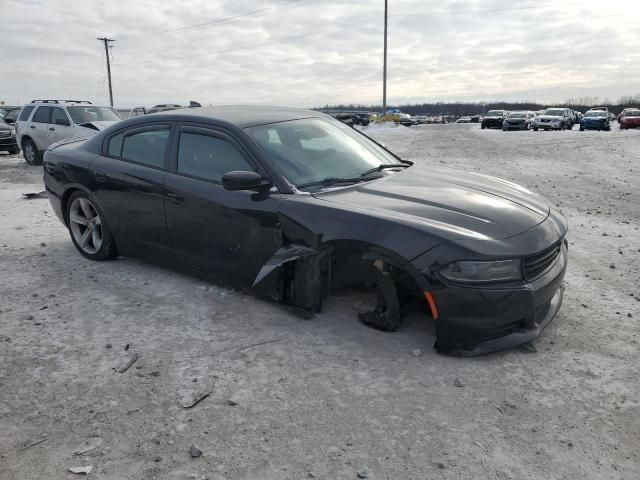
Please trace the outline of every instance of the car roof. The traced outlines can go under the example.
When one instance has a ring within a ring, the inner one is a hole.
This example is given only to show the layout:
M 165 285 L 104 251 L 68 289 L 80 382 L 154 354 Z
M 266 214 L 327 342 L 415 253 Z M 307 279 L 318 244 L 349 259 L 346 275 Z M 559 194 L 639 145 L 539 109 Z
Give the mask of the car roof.
M 227 106 L 199 107 L 195 108 L 186 108 L 153 114 L 154 118 L 164 118 L 168 120 L 187 120 L 196 121 L 205 119 L 224 122 L 233 124 L 240 128 L 244 128 L 305 118 L 322 117 L 328 116 L 323 113 L 315 111 L 288 107 L 266 106 L 238 105 L 229 105 Z

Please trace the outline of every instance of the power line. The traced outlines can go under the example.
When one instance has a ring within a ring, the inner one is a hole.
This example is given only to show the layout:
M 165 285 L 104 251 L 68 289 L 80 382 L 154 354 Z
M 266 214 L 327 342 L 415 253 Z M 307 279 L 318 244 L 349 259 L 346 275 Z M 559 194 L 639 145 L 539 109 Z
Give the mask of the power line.
M 143 61 L 136 61 L 120 63 L 118 65 L 136 64 L 136 65 L 152 63 L 159 61 L 184 60 L 217 54 L 227 53 L 255 48 L 309 37 L 324 33 L 341 30 L 347 28 L 376 20 L 379 20 L 380 16 L 373 16 L 354 22 L 335 26 L 298 35 L 284 37 L 264 42 L 255 43 L 217 50 L 212 50 L 199 54 L 185 56 L 165 58 L 156 58 Z M 433 16 L 453 14 L 470 14 L 493 13 L 501 11 L 524 10 L 542 8 L 548 6 L 565 6 L 577 4 L 582 4 L 582 2 L 578 2 L 560 3 L 556 2 L 552 3 L 539 4 L 535 6 L 525 7 L 519 7 L 500 9 L 477 10 L 457 11 L 447 11 L 423 13 L 402 14 L 388 15 L 389 18 L 419 16 Z
M 508 11 L 527 10 L 537 9 L 548 6 L 568 6 L 572 5 L 583 4 L 584 2 L 579 2 L 560 3 L 556 2 L 552 3 L 539 4 L 532 6 L 521 7 L 503 8 L 497 9 L 475 10 L 447 11 L 419 13 L 411 13 L 388 15 L 391 17 L 416 17 L 429 16 L 450 15 L 467 14 L 490 13 L 504 12 Z
M 159 61 L 183 60 L 216 54 L 226 53 L 243 50 L 252 49 L 264 46 L 308 37 L 324 33 L 341 30 L 353 26 L 358 25 L 375 20 L 379 20 L 379 16 L 365 18 L 356 22 L 331 27 L 324 29 L 302 34 L 278 38 L 273 40 L 227 48 L 228 49 L 212 50 L 198 54 L 186 56 L 150 59 L 146 61 L 137 61 L 118 63 L 118 65 L 136 64 L 136 65 Z
M 203 23 L 188 25 L 176 28 L 138 34 L 126 35 L 118 38 L 124 40 L 134 38 L 157 36 L 169 33 L 174 33 L 187 31 L 197 29 L 210 28 L 231 23 L 243 18 L 264 16 L 278 11 L 300 7 L 312 3 L 319 1 L 317 0 L 287 0 L 278 4 L 260 9 L 255 10 L 232 16 L 214 19 Z

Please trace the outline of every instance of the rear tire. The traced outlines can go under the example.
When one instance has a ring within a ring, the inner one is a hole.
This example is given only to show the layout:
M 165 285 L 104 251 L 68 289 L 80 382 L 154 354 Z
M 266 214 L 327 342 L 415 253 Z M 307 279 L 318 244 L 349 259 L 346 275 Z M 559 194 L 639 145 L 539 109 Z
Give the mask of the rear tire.
M 29 139 L 25 139 L 22 144 L 23 154 L 25 161 L 30 165 L 42 165 L 42 156 L 37 147 L 33 141 Z
M 538 130 L 538 128 L 534 126 L 533 129 L 533 130 L 537 132 Z
M 106 223 L 104 215 L 94 199 L 82 191 L 77 191 L 70 196 L 67 203 L 66 219 L 71 238 L 78 251 L 85 257 L 91 260 L 100 261 L 111 259 L 117 256 L 115 243 Z
M 584 129 L 585 128 L 581 127 L 580 126 L 579 131 L 584 131 Z

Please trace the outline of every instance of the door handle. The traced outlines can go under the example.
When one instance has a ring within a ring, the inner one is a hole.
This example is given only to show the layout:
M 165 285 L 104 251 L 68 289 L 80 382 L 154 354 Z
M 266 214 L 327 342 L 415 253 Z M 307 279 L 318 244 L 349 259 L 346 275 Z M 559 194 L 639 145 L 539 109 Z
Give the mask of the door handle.
M 166 195 L 173 203 L 178 204 L 182 203 L 184 200 L 185 199 L 181 196 L 173 192 L 167 192 Z
M 31 129 L 35 129 L 36 127 L 32 125 L 30 127 Z
M 99 182 L 105 182 L 107 178 L 107 174 L 106 172 L 98 171 L 94 171 L 94 178 Z
M 49 130 L 51 131 L 55 131 L 55 128 L 50 127 Z

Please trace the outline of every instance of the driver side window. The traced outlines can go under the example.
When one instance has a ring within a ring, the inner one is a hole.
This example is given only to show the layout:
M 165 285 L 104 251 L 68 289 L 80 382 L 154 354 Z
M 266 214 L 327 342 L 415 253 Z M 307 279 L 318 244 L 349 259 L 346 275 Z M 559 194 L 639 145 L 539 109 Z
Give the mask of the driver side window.
M 248 161 L 235 145 L 221 138 L 204 134 L 183 131 L 180 135 L 177 166 L 178 172 L 184 174 L 202 179 L 220 183 L 224 174 L 233 171 L 256 171 L 255 167 Z
M 63 109 L 59 108 L 52 108 L 51 121 L 52 124 L 62 125 L 66 125 L 68 126 L 70 124 L 67 116 Z

